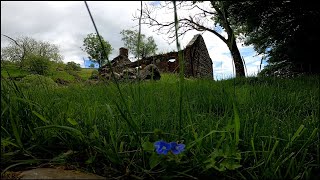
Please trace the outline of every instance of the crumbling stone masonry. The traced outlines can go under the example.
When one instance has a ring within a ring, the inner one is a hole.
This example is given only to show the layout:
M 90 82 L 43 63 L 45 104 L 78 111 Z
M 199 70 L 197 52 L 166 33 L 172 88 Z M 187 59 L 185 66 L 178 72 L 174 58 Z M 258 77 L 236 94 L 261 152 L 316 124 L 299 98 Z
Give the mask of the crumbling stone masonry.
M 213 79 L 213 74 L 212 61 L 210 57 L 203 38 L 200 34 L 193 36 L 193 38 L 182 52 L 184 59 L 184 71 L 185 77 L 208 78 Z M 170 52 L 165 54 L 161 54 L 149 57 L 144 58 L 135 62 L 131 62 L 128 58 L 128 50 L 124 48 L 120 48 L 120 55 L 115 58 L 111 62 L 112 66 L 114 70 L 117 74 L 121 74 L 125 69 L 129 69 L 132 73 L 138 65 L 144 69 L 147 65 L 152 64 L 156 65 L 160 73 L 178 73 L 180 69 L 179 64 L 178 52 Z M 106 74 L 110 73 L 108 65 L 104 65 L 100 70 L 100 74 L 107 76 Z M 174 62 L 170 62 L 170 60 L 174 59 Z
M 213 79 L 213 74 L 212 61 L 209 54 L 204 41 L 203 37 L 199 34 L 194 36 L 192 40 L 188 43 L 187 47 L 182 51 L 183 53 L 185 66 L 184 71 L 185 76 L 187 77 L 208 78 Z M 148 64 L 154 63 L 159 69 L 161 73 L 166 72 L 179 72 L 179 63 L 178 52 L 169 52 L 169 53 L 157 55 L 145 58 L 139 61 L 134 62 L 130 64 L 130 67 L 136 67 L 139 63 L 143 67 Z M 170 62 L 169 59 L 175 59 L 175 62 Z
M 120 51 L 119 55 L 110 62 L 116 79 L 121 80 L 130 79 L 128 80 L 139 79 L 144 80 L 148 79 L 159 80 L 161 77 L 159 69 L 153 64 L 149 64 L 139 71 L 139 74 L 136 67 L 130 67 L 131 62 L 128 58 L 128 49 L 124 48 L 120 48 L 119 52 Z M 110 69 L 108 64 L 106 64 L 99 69 L 99 74 L 106 79 L 110 80 L 112 77 L 111 69 Z
M 193 36 L 193 38 L 188 44 L 184 51 L 185 72 L 186 77 L 190 76 L 200 78 L 208 78 L 213 79 L 213 71 L 212 64 L 213 64 L 209 54 L 203 38 L 199 33 L 198 35 Z

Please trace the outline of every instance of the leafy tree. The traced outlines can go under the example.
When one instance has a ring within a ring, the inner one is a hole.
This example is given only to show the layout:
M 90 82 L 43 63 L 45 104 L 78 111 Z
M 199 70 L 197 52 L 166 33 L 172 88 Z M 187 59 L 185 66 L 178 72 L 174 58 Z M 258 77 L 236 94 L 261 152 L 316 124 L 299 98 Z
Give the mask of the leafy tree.
M 94 68 L 94 63 L 91 63 L 89 67 L 92 68 Z
M 83 41 L 83 46 L 82 50 L 86 52 L 88 54 L 91 61 L 96 62 L 99 64 L 99 68 L 100 67 L 104 64 L 106 60 L 109 60 L 109 56 L 111 53 L 111 52 L 113 49 L 109 42 L 104 40 L 102 36 L 101 35 L 99 40 L 98 34 L 92 33 L 86 36 Z M 102 43 L 101 45 L 100 39 L 101 39 Z M 102 48 L 104 47 L 105 49 Z M 103 43 L 103 47 L 102 45 Z
M 46 59 L 50 61 L 61 62 L 63 58 L 59 51 L 59 47 L 57 45 L 42 41 L 38 41 L 30 37 L 22 37 L 15 39 L 12 38 L 6 35 L 1 34 L 4 36 L 10 39 L 11 40 L 9 45 L 5 47 L 1 48 L 1 60 L 5 61 L 9 61 L 16 62 L 20 65 L 21 68 L 26 67 L 27 63 L 27 59 L 28 60 L 32 59 L 32 57 L 42 58 Z
M 244 65 L 240 52 L 236 44 L 236 39 L 238 35 L 238 32 L 234 30 L 229 18 L 228 6 L 229 4 L 225 1 L 210 1 L 208 6 L 201 7 L 199 6 L 201 3 L 197 1 L 179 1 L 177 4 L 178 13 L 183 10 L 187 11 L 186 16 L 180 16 L 178 22 L 179 29 L 178 36 L 184 35 L 191 30 L 203 31 L 211 32 L 219 38 L 226 44 L 230 51 L 235 67 L 237 77 L 241 76 L 245 76 Z M 175 23 L 172 17 L 172 20 L 167 22 L 159 21 L 162 19 L 156 18 L 157 12 L 164 9 L 168 12 L 173 10 L 172 2 L 161 2 L 161 5 L 153 6 L 147 5 L 145 9 L 143 9 L 142 24 L 150 25 L 148 27 L 157 27 L 157 32 L 168 34 L 169 38 L 174 40 L 175 34 Z M 227 35 L 225 38 L 222 34 L 223 30 Z M 140 18 L 137 15 L 135 18 L 136 19 Z M 191 12 L 196 12 L 192 14 Z M 184 13 L 180 13 L 180 15 Z
M 319 67 L 317 63 L 316 53 L 318 49 L 318 44 L 320 40 L 318 33 L 320 30 L 319 26 L 320 22 L 320 10 L 319 6 L 312 2 L 292 1 L 241 1 L 237 2 L 227 2 L 230 4 L 228 12 L 231 19 L 233 19 L 233 23 L 239 27 L 241 27 L 246 45 L 253 45 L 257 52 L 266 56 L 269 63 L 268 67 L 270 71 L 288 71 L 288 67 L 292 71 L 308 72 L 313 73 L 319 73 Z
M 76 62 L 70 61 L 72 62 L 67 62 L 65 69 L 68 70 L 76 71 L 80 71 L 81 69 L 81 68 L 80 64 L 74 63 Z
M 157 50 L 158 49 L 154 39 L 152 36 L 147 37 L 143 34 L 140 35 L 140 42 L 139 53 L 138 50 L 138 36 L 139 34 L 137 30 L 123 30 L 119 33 L 122 35 L 122 40 L 124 43 L 124 44 L 135 57 L 138 57 L 139 54 L 142 58 L 150 56 L 155 54 Z
M 50 60 L 46 57 L 39 56 L 33 55 L 29 55 L 27 60 L 27 64 L 29 71 L 35 74 L 44 75 L 46 75 L 49 71 L 50 65 Z

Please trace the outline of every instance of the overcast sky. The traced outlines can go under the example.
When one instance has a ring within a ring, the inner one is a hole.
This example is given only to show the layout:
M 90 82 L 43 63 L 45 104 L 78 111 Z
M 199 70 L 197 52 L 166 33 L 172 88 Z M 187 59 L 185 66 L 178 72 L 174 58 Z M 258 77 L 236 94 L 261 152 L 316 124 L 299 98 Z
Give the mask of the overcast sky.
M 80 49 L 87 34 L 95 32 L 94 28 L 84 2 L 83 1 L 1 1 L 1 33 L 9 36 L 15 38 L 28 36 L 38 40 L 50 42 L 59 46 L 65 62 L 73 61 L 83 65 L 83 58 L 89 56 Z M 114 50 L 108 59 L 112 59 L 119 54 L 119 48 L 124 46 L 120 33 L 123 29 L 137 29 L 138 21 L 133 21 L 133 15 L 139 13 L 140 1 L 87 1 L 89 7 L 94 19 L 100 34 L 103 38 L 109 42 Z M 202 34 L 204 39 L 213 63 L 213 72 L 215 79 L 224 79 L 232 77 L 232 59 L 229 51 L 226 45 L 221 40 L 211 33 L 207 32 Z M 248 75 L 253 75 L 258 73 L 261 57 L 256 54 L 252 47 L 243 47 L 240 42 L 238 46 L 246 64 Z M 158 46 L 158 52 L 168 52 L 177 49 L 175 43 L 168 44 L 166 35 L 158 35 L 145 25 L 142 25 L 142 33 L 148 36 L 153 36 Z M 195 34 L 200 33 L 196 31 L 190 31 L 184 37 L 179 39 L 182 47 L 186 46 Z M 1 35 L 1 47 L 8 46 L 9 40 Z M 157 18 L 174 18 L 173 14 L 160 15 L 158 14 Z M 184 12 L 180 11 L 181 17 Z M 152 3 L 147 1 L 143 3 Z M 154 5 L 158 4 L 153 2 Z

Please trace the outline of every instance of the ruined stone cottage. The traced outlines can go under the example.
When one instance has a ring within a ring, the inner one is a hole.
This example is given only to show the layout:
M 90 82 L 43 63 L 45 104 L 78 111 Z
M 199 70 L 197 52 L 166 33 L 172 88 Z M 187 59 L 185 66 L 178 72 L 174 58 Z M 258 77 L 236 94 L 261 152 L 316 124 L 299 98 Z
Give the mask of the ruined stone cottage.
M 156 66 L 156 70 L 160 73 L 178 73 L 180 69 L 179 66 L 179 61 L 178 52 L 171 52 L 148 57 L 142 59 L 134 62 L 131 62 L 128 58 L 128 50 L 124 48 L 120 48 L 120 54 L 115 58 L 111 61 L 112 66 L 114 70 L 117 74 L 121 74 L 126 69 L 134 74 L 135 69 L 138 65 L 142 67 L 142 71 L 147 65 L 150 70 L 150 67 L 148 65 L 152 64 Z M 188 43 L 186 47 L 182 52 L 184 59 L 184 71 L 185 77 L 208 78 L 213 79 L 213 74 L 212 61 L 210 57 L 203 38 L 200 34 L 194 36 L 192 40 Z M 104 75 L 107 77 L 106 73 L 110 73 L 108 65 L 104 65 L 100 70 L 100 74 Z
M 131 67 L 132 62 L 128 59 L 128 49 L 124 48 L 120 48 L 119 51 L 119 55 L 113 59 L 110 63 L 111 63 L 112 69 L 116 78 L 120 80 L 127 79 L 143 79 L 141 80 L 150 79 L 159 80 L 161 76 L 160 73 L 159 69 L 153 64 L 149 64 L 141 70 L 139 72 L 136 67 Z M 103 77 L 109 80 L 110 79 L 112 78 L 112 73 L 109 65 L 107 64 L 106 64 L 99 69 L 99 74 Z
M 188 78 L 189 76 L 201 78 L 208 78 L 213 79 L 213 71 L 212 64 L 213 64 L 206 46 L 203 37 L 199 34 L 194 36 L 192 40 L 188 43 L 187 47 L 184 50 L 185 73 L 185 74 Z

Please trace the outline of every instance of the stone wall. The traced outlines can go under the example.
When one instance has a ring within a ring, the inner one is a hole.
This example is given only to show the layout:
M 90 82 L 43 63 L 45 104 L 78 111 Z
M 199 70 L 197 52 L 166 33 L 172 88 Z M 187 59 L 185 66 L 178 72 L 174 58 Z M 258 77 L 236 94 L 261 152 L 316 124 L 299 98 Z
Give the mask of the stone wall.
M 128 58 L 128 50 L 125 48 L 120 48 L 119 51 L 119 55 L 112 60 L 111 63 L 112 67 L 114 72 L 119 73 L 126 69 L 126 67 L 132 63 Z M 99 70 L 99 74 L 101 75 L 105 75 L 111 73 L 111 71 L 109 67 L 108 62 L 106 65 L 102 66 Z
M 187 47 L 182 51 L 184 58 L 185 65 L 184 72 L 186 77 L 209 78 L 213 79 L 213 74 L 212 61 L 209 54 L 206 46 L 204 40 L 200 34 L 194 36 L 192 40 L 188 43 Z M 170 52 L 165 54 L 161 54 L 149 57 L 143 59 L 132 63 L 130 66 L 135 68 L 138 64 L 144 66 L 152 63 L 156 65 L 162 73 L 166 72 L 172 73 L 179 72 L 180 68 L 179 67 L 179 63 L 178 52 Z M 169 59 L 175 59 L 175 62 L 170 62 Z
M 213 79 L 213 74 L 212 61 L 210 57 L 203 38 L 200 34 L 194 36 L 192 40 L 188 44 L 186 48 L 182 51 L 184 58 L 185 65 L 184 68 L 184 73 L 186 77 L 207 78 Z M 111 61 L 112 66 L 114 71 L 119 74 L 129 68 L 132 72 L 137 67 L 141 66 L 143 70 L 147 65 L 152 64 L 156 65 L 160 73 L 178 73 L 180 69 L 179 64 L 178 52 L 172 52 L 166 53 L 144 58 L 135 62 L 131 62 L 128 58 L 128 50 L 125 48 L 120 48 L 119 55 Z M 110 73 L 108 65 L 103 65 L 100 69 L 99 73 L 102 75 Z M 174 62 L 170 62 L 171 58 L 175 60 Z
M 178 67 L 179 63 L 178 58 L 178 53 L 176 52 L 168 52 L 170 53 L 161 54 L 149 57 L 144 58 L 138 61 L 136 61 L 130 64 L 130 67 L 137 67 L 138 65 L 143 67 L 149 64 L 155 64 L 159 69 L 161 73 L 168 72 L 175 72 L 174 70 Z M 175 62 L 169 62 L 170 59 L 175 59 Z
M 212 61 L 209 54 L 205 44 L 204 40 L 200 34 L 198 34 L 193 37 L 193 38 L 188 44 L 184 51 L 185 67 L 185 76 L 189 77 L 190 76 L 200 78 L 213 78 L 213 74 Z

